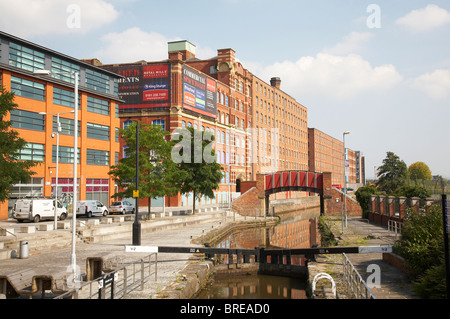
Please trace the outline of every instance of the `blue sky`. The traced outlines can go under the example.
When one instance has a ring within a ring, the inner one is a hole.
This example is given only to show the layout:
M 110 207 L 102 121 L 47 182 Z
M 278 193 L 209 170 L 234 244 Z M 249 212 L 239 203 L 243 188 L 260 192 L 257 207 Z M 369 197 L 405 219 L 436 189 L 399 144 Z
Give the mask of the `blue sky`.
M 316 128 L 336 138 L 342 139 L 342 133 L 347 130 L 352 133 L 346 137 L 346 144 L 350 149 L 362 151 L 366 158 L 366 175 L 373 178 L 375 166 L 380 166 L 388 151 L 394 152 L 409 165 L 420 160 L 428 164 L 433 174 L 450 178 L 450 40 L 450 2 L 441 0 L 432 2 L 413 0 L 380 1 L 346 0 L 290 1 L 244 0 L 192 1 L 86 0 L 0 0 L 0 30 L 4 31 L 77 58 L 98 58 L 105 63 L 121 63 L 142 60 L 161 60 L 167 58 L 167 41 L 186 39 L 196 45 L 198 58 L 209 58 L 216 55 L 217 49 L 233 48 L 243 66 L 268 83 L 273 76 L 280 76 L 282 89 L 308 108 L 308 126 Z

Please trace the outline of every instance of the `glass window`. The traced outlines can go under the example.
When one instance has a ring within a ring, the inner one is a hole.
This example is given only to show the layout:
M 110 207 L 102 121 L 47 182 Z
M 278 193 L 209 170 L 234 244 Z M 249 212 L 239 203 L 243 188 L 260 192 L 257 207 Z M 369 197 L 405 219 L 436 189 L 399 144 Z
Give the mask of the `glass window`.
M 45 153 L 44 144 L 42 144 L 28 143 L 24 148 L 20 150 L 20 153 L 19 160 L 28 160 L 40 162 L 44 162 L 45 157 Z
M 110 106 L 108 101 L 88 96 L 87 99 L 87 111 L 105 115 L 109 115 L 110 113 Z
M 123 124 L 123 129 L 126 130 L 128 126 L 129 126 L 134 122 L 130 120 L 128 121 L 124 121 Z
M 90 138 L 104 140 L 110 141 L 110 128 L 111 127 L 98 124 L 91 123 L 87 123 L 87 137 Z
M 61 163 L 71 163 L 73 164 L 74 153 L 74 149 L 73 147 L 59 146 L 58 153 L 58 162 Z M 52 162 L 56 163 L 56 145 L 52 145 Z M 79 165 L 80 161 L 80 150 L 78 147 L 77 154 L 77 162 Z
M 45 57 L 44 53 L 10 42 L 9 47 L 10 47 L 9 58 L 9 64 L 12 66 L 27 70 L 32 72 L 36 70 L 40 70 L 45 69 Z
M 109 166 L 109 153 L 108 151 L 104 151 L 91 149 L 87 149 L 87 162 L 85 162 L 89 165 L 94 165 Z
M 13 76 L 11 76 L 11 91 L 15 93 L 15 95 L 19 96 L 38 100 L 43 101 L 45 100 L 45 85 L 40 83 Z
M 110 93 L 109 78 L 110 77 L 106 75 L 96 71 L 90 69 L 86 69 L 86 87 L 94 90 L 99 91 L 106 93 Z
M 22 110 L 14 109 L 10 112 L 12 124 L 12 127 L 17 128 L 33 130 L 41 131 L 45 131 L 45 116 L 37 113 Z
M 73 136 L 74 134 L 74 120 L 72 119 L 64 118 L 60 117 L 59 119 L 61 128 L 60 134 Z M 53 116 L 53 132 L 57 132 L 57 116 Z M 82 122 L 78 121 L 78 136 L 80 136 L 81 128 L 81 123 Z
M 89 200 L 96 200 L 108 206 L 110 200 L 109 195 L 109 180 L 107 179 L 95 179 L 87 178 L 86 181 L 86 199 Z
M 74 91 L 67 90 L 54 87 L 53 90 L 53 103 L 56 104 L 69 107 L 74 108 Z M 78 98 L 78 107 L 80 110 L 81 104 L 81 98 L 79 93 Z
M 159 119 L 155 119 L 157 120 L 153 120 L 152 123 L 154 125 L 160 125 L 162 130 L 165 131 L 165 120 Z
M 76 72 L 80 73 L 80 66 L 76 64 L 60 59 L 56 57 L 52 57 L 52 61 L 51 63 L 52 67 L 52 71 L 51 75 L 53 78 L 57 79 L 74 84 L 75 82 L 75 77 L 73 73 Z M 80 83 L 80 79 L 78 79 L 79 84 Z

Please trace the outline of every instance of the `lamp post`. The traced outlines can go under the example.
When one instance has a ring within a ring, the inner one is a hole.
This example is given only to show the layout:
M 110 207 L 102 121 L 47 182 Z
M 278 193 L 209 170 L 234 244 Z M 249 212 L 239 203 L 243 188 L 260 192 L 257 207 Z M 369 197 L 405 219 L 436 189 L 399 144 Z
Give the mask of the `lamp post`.
M 74 138 L 73 177 L 73 187 L 72 222 L 72 246 L 70 264 L 72 275 L 74 288 L 76 279 L 77 281 L 78 275 L 76 271 L 76 218 L 77 190 L 77 156 L 78 134 L 78 83 L 79 73 L 75 71 L 73 72 L 53 72 L 55 74 L 73 74 L 74 76 Z M 39 76 L 48 76 L 52 73 L 50 70 L 36 70 L 32 73 Z
M 343 231 L 344 224 L 345 222 L 345 227 L 347 227 L 347 223 L 346 204 L 346 188 L 347 190 L 346 183 L 346 156 L 345 139 L 345 135 L 350 134 L 350 132 L 349 131 L 345 131 L 344 133 L 343 131 L 343 146 L 344 150 L 343 155 L 343 168 L 344 166 L 343 173 L 343 179 L 344 191 L 343 195 L 344 207 L 342 214 L 343 219 L 345 214 L 345 219 L 342 220 L 342 233 Z M 342 206 L 342 201 L 341 203 L 341 208 Z
M 57 227 L 57 203 L 58 183 L 58 174 L 59 154 L 59 132 L 61 131 L 61 127 L 59 119 L 60 119 L 60 114 L 65 114 L 74 113 L 73 109 L 72 111 L 61 113 L 53 113 L 39 112 L 39 114 L 44 115 L 57 115 L 57 122 L 56 139 L 57 137 L 56 144 L 56 172 L 54 196 L 55 200 L 54 205 L 54 228 L 56 231 Z M 53 133 L 52 136 L 53 138 Z

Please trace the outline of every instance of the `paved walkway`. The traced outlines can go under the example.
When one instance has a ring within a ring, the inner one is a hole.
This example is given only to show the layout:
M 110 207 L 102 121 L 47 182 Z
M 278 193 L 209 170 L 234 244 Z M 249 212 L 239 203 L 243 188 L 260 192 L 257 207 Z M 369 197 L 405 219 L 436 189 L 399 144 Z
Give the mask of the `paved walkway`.
M 155 219 L 177 220 L 178 224 L 180 219 L 187 223 L 195 218 L 196 222 L 185 226 L 179 226 L 174 229 L 155 229 L 150 233 L 141 234 L 141 246 L 159 246 L 198 247 L 190 242 L 193 238 L 202 236 L 212 229 L 233 221 L 245 220 L 245 218 L 239 215 L 231 213 L 218 214 L 214 212 L 202 212 L 195 215 L 174 216 Z M 13 258 L 0 261 L 0 274 L 5 275 L 31 267 L 37 275 L 53 275 L 61 288 L 66 277 L 70 274 L 67 270 L 70 263 L 71 245 L 64 248 L 43 249 L 37 252 L 31 253 L 28 258 Z M 134 262 L 150 253 L 125 253 L 125 245 L 132 245 L 132 235 L 130 232 L 129 236 L 104 242 L 87 244 L 77 240 L 76 247 L 76 258 L 81 274 L 86 273 L 86 258 L 91 257 L 101 257 L 112 260 L 116 259 L 123 264 Z M 157 281 L 150 280 L 147 284 L 144 291 L 136 291 L 129 296 L 130 299 L 145 299 L 154 298 L 157 294 L 176 279 L 177 274 L 186 267 L 192 254 L 168 253 L 159 253 L 158 258 L 158 272 Z M 60 230 L 47 231 L 44 239 L 40 233 L 26 234 L 15 232 L 18 241 L 28 239 L 32 245 L 33 236 L 38 236 L 36 240 L 45 240 L 52 238 L 56 238 L 62 234 L 69 235 L 71 230 Z M 14 220 L 0 221 L 0 227 L 13 226 L 18 228 L 25 224 L 19 224 Z M 12 236 L 8 236 L 9 240 L 17 240 Z M 101 224 L 97 227 L 108 227 Z M 152 221 L 146 221 L 142 223 L 152 223 Z M 41 222 L 40 224 L 54 222 Z M 1 241 L 7 241 L 4 237 Z M 196 221 L 202 217 L 200 222 Z
M 375 265 L 379 266 L 381 276 L 380 279 L 380 284 L 378 288 L 374 287 L 371 291 L 377 299 L 416 299 L 411 283 L 406 274 L 395 267 L 384 261 L 381 253 L 370 253 L 366 254 L 348 254 L 347 256 L 364 280 L 368 282 L 368 277 L 374 273 L 368 270 L 369 265 Z M 370 223 L 366 220 L 356 217 L 350 217 L 342 234 L 342 224 L 340 218 L 331 219 L 334 236 L 339 240 L 339 245 L 346 246 L 362 246 L 393 245 L 397 237 L 394 232 L 388 231 L 386 227 Z M 324 255 L 317 259 L 319 266 L 325 271 L 334 272 L 337 280 L 342 285 L 341 281 L 342 273 L 342 255 L 332 255 L 326 256 Z M 345 289 L 341 288 L 341 294 L 345 294 Z M 348 294 L 346 297 L 351 298 Z

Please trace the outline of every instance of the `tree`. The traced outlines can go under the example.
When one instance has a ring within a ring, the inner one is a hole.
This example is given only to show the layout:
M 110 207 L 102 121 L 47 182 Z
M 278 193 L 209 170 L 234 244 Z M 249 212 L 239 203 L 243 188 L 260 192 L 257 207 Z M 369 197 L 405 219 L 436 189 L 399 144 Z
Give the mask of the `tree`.
M 195 214 L 195 202 L 202 195 L 212 199 L 214 198 L 214 190 L 218 188 L 221 178 L 223 177 L 221 165 L 216 162 L 215 152 L 212 146 L 215 139 L 211 132 L 206 132 L 195 130 L 191 127 L 186 129 L 178 129 L 173 136 L 183 137 L 181 141 L 175 145 L 172 153 L 172 157 L 178 164 L 179 169 L 187 173 L 187 177 L 184 180 L 181 186 L 181 193 L 185 194 L 193 191 L 193 214 Z
M 24 139 L 20 138 L 18 132 L 10 129 L 12 122 L 4 120 L 5 116 L 12 110 L 18 106 L 14 101 L 14 94 L 0 86 L 0 201 L 3 202 L 8 199 L 9 192 L 13 184 L 19 181 L 22 182 L 27 182 L 35 172 L 29 170 L 38 163 L 31 161 L 25 161 L 19 160 L 20 150 L 24 148 L 27 143 Z
M 432 178 L 431 172 L 429 168 L 425 163 L 421 162 L 415 162 L 409 166 L 408 171 L 411 179 L 416 181 L 419 180 L 428 180 Z
M 172 196 L 178 193 L 180 187 L 180 183 L 187 174 L 179 170 L 176 164 L 171 159 L 171 150 L 174 143 L 165 139 L 169 132 L 161 130 L 161 126 L 141 124 L 139 128 L 139 198 L 148 198 L 148 212 L 150 217 L 151 207 L 151 200 L 161 196 Z M 132 197 L 136 186 L 136 122 L 130 125 L 125 129 L 119 130 L 119 134 L 123 135 L 124 140 L 127 146 L 125 150 L 125 157 L 120 160 L 118 165 L 112 166 L 108 174 L 111 175 L 119 187 L 119 191 L 112 196 L 115 197 Z
M 363 217 L 363 218 L 367 218 L 368 214 L 370 211 L 370 202 L 371 196 L 377 194 L 377 190 L 375 186 L 371 185 L 369 185 L 358 188 L 359 189 L 355 192 L 356 198 L 362 209 Z
M 376 184 L 379 188 L 380 191 L 383 191 L 389 194 L 394 192 L 397 188 L 404 185 L 406 181 L 408 174 L 407 166 L 404 161 L 400 160 L 398 156 L 392 152 L 387 152 L 387 157 L 383 160 L 383 164 L 378 169 L 379 173 L 378 178 Z

